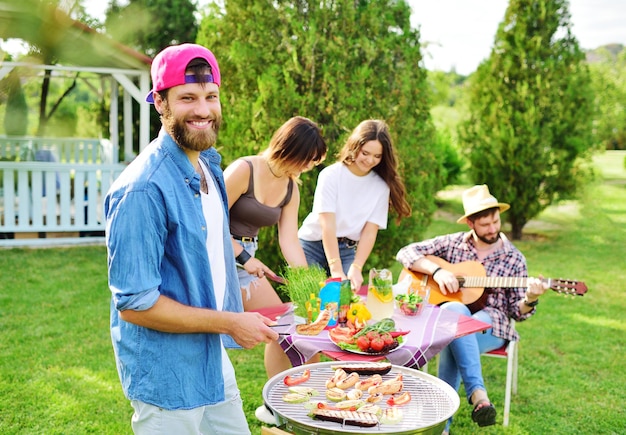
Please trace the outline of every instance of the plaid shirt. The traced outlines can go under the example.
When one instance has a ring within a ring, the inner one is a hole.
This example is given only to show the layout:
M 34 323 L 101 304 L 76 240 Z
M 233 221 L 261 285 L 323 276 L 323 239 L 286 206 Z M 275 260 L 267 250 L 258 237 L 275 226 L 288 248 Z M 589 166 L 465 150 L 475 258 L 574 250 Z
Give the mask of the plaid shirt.
M 480 261 L 473 240 L 471 231 L 444 235 L 406 246 L 399 251 L 396 258 L 405 268 L 409 269 L 414 262 L 426 255 L 433 255 L 454 264 L 466 261 L 478 261 L 484 266 L 487 276 L 500 277 L 528 277 L 527 271 L 526 260 L 522 253 L 501 233 L 502 247 Z M 526 288 L 490 288 L 484 310 L 488 313 L 492 320 L 493 335 L 508 340 L 519 341 L 519 336 L 515 328 L 511 326 L 510 318 L 520 322 L 525 320 L 535 313 L 535 309 L 525 314 L 520 314 L 519 301 L 524 298 Z

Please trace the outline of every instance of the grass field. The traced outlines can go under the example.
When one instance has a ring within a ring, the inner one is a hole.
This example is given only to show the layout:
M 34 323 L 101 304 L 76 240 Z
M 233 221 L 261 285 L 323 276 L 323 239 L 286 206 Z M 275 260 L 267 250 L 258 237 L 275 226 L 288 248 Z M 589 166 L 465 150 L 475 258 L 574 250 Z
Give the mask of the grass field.
M 589 187 L 580 200 L 551 207 L 527 226 L 524 239 L 516 244 L 527 257 L 531 275 L 580 279 L 588 285 L 589 293 L 581 298 L 566 298 L 553 292 L 543 297 L 536 316 L 517 325 L 522 337 L 520 348 L 519 393 L 513 397 L 510 426 L 503 429 L 501 413 L 504 391 L 505 361 L 484 359 L 484 373 L 491 397 L 499 410 L 498 425 L 479 430 L 485 434 L 626 434 L 626 417 L 624 412 L 626 367 L 624 363 L 626 298 L 622 298 L 626 276 L 624 257 L 626 242 L 626 174 L 623 164 L 626 152 L 608 152 L 595 159 L 605 177 Z M 0 250 L 0 434 L 130 434 L 131 407 L 123 396 L 115 368 L 109 333 L 109 295 L 106 272 L 106 252 L 104 247 Z M 230 351 L 253 434 L 261 433 L 253 414 L 262 401 L 261 391 L 266 381 L 263 365 L 263 347 L 247 351 Z M 443 195 L 443 207 L 427 236 L 463 229 L 452 218 L 462 214 L 458 195 Z M 456 435 L 480 432 L 470 419 L 470 406 L 462 402 L 451 432 Z

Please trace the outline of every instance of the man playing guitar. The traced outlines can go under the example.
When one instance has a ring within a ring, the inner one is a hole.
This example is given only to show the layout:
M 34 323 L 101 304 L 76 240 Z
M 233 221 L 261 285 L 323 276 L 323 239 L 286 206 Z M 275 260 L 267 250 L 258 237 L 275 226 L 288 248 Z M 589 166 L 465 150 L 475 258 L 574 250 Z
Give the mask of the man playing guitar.
M 520 339 L 510 320 L 522 321 L 534 314 L 541 295 L 548 289 L 549 285 L 540 279 L 528 278 L 526 259 L 501 231 L 500 213 L 510 209 L 508 204 L 500 203 L 490 193 L 487 185 L 477 185 L 463 192 L 463 203 L 465 214 L 456 222 L 468 224 L 469 231 L 444 235 L 420 242 L 410 244 L 399 251 L 396 258 L 406 269 L 427 275 L 435 281 L 442 295 L 449 296 L 451 301 L 442 303 L 441 307 L 467 315 L 492 325 L 484 334 L 473 334 L 453 340 L 440 354 L 439 367 L 439 377 L 458 391 L 462 379 L 465 386 L 469 403 L 473 405 L 472 418 L 479 426 L 495 425 L 496 410 L 489 400 L 483 378 L 480 357 L 482 353 L 501 347 L 507 341 Z M 449 263 L 453 265 L 468 261 L 481 263 L 488 277 L 525 277 L 526 287 L 496 287 L 487 289 L 479 306 L 469 306 L 458 300 L 460 285 L 458 275 L 444 267 Z M 450 419 L 443 433 L 448 433 L 452 419 Z

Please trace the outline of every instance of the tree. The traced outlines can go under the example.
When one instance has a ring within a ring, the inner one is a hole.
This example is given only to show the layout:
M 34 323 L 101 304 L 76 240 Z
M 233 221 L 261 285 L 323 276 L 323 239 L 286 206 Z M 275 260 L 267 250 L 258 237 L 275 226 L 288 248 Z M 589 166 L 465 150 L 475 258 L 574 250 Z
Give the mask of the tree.
M 370 261 L 372 266 L 389 266 L 401 246 L 417 238 L 429 223 L 435 207 L 435 194 L 442 186 L 442 156 L 434 142 L 434 129 L 429 113 L 428 90 L 425 71 L 421 66 L 419 32 L 410 27 L 410 9 L 407 2 L 394 0 L 279 1 L 271 2 L 226 0 L 222 8 L 214 6 L 207 11 L 200 28 L 198 42 L 210 48 L 217 56 L 223 76 L 221 93 L 225 120 L 219 141 L 226 165 L 238 156 L 257 152 L 265 148 L 273 131 L 293 115 L 307 116 L 321 125 L 329 147 L 327 163 L 332 163 L 349 132 L 361 121 L 370 118 L 383 118 L 389 124 L 400 159 L 400 166 L 409 194 L 414 216 L 397 224 L 390 218 L 388 229 L 380 233 L 375 252 Z M 304 218 L 311 208 L 316 179 L 321 167 L 302 175 L 300 217 Z M 274 265 L 280 261 L 272 228 L 262 234 L 265 261 L 267 245 L 274 242 Z M 363 201 L 367 201 L 367 192 L 363 192 Z
M 85 50 L 86 40 L 82 36 L 87 32 L 84 26 L 76 24 L 75 20 L 88 24 L 94 28 L 100 27 L 97 20 L 87 15 L 81 0 L 60 1 L 56 0 L 27 0 L 8 2 L 0 0 L 0 37 L 21 39 L 28 44 L 28 54 L 22 57 L 32 62 L 35 58 L 39 64 L 50 65 L 61 63 L 71 63 L 77 59 L 84 61 L 98 56 L 98 50 Z M 38 136 L 72 133 L 78 121 L 75 115 L 78 109 L 75 104 L 76 100 L 76 93 L 80 91 L 79 77 L 85 81 L 85 74 L 77 74 L 62 92 L 56 92 L 53 82 L 59 82 L 59 75 L 53 75 L 50 70 L 45 70 L 40 81 L 38 108 L 38 115 L 33 119 L 37 125 L 33 132 L 26 132 Z M 17 118 L 21 113 L 9 109 L 4 123 L 13 128 L 19 126 L 11 122 L 11 116 Z M 32 94 L 27 92 L 26 101 L 34 107 Z M 22 122 L 26 121 L 27 117 L 23 117 Z M 23 124 L 21 131 L 26 128 Z M 26 82 L 29 78 L 22 79 Z
M 471 164 L 470 175 L 475 183 L 487 183 L 498 199 L 512 204 L 512 209 L 502 217 L 511 223 L 513 239 L 520 239 L 526 223 L 555 201 L 575 195 L 584 177 L 583 163 L 591 149 L 592 98 L 589 73 L 585 58 L 572 34 L 567 0 L 511 0 L 503 21 L 499 27 L 490 57 L 479 66 L 470 84 L 469 119 L 461 125 L 459 134 L 462 142 L 468 149 Z
M 595 50 L 587 55 L 590 62 L 593 92 L 595 97 L 596 113 L 594 119 L 594 131 L 596 144 L 603 149 L 626 149 L 626 49 L 620 44 L 612 44 Z
M 437 71 L 428 71 L 428 81 L 432 90 L 432 101 L 434 105 L 454 106 L 463 90 L 463 85 L 468 77 L 460 75 L 454 70 L 447 72 L 435 70 Z
M 191 42 L 195 42 L 198 28 L 195 3 L 191 0 L 139 0 L 121 1 L 113 0 L 109 5 L 106 14 L 105 26 L 108 34 L 118 41 L 152 57 L 169 45 Z M 155 137 L 162 126 L 157 111 L 150 110 L 150 137 Z M 138 129 L 135 127 L 133 142 L 137 147 L 134 151 L 139 153 L 138 144 Z M 138 111 L 133 111 L 133 125 L 139 125 L 139 116 Z
M 115 39 L 127 45 L 152 57 L 169 45 L 187 42 L 195 42 L 198 26 L 195 16 L 196 6 L 191 0 L 131 0 L 121 5 L 117 0 L 113 0 L 107 9 L 105 25 L 108 33 Z
M 13 71 L 7 75 L 7 77 L 0 82 L 0 91 L 4 92 L 6 89 L 6 98 L 7 104 L 4 122 L 5 131 L 7 135 L 23 136 L 27 133 L 28 127 L 28 108 L 25 96 L 17 72 Z

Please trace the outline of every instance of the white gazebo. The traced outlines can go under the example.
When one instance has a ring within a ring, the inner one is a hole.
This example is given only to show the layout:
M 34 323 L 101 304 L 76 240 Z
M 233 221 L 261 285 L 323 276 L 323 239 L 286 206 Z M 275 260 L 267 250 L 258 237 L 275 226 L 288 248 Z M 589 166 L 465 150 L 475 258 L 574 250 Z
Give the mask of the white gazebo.
M 41 49 L 42 53 L 53 53 L 58 62 L 50 65 L 34 62 L 0 62 L 0 80 L 16 69 L 20 75 L 57 77 L 69 74 L 97 76 L 103 94 L 107 94 L 110 102 L 109 121 L 109 138 L 63 138 L 0 136 L 0 247 L 90 243 L 103 242 L 104 220 L 102 214 L 102 198 L 113 181 L 135 155 L 134 149 L 142 150 L 150 141 L 150 107 L 144 100 L 150 89 L 150 58 L 114 41 L 42 2 L 27 0 L 19 3 L 0 0 L 0 38 L 20 38 Z M 133 132 L 133 106 L 139 108 L 139 132 Z M 124 162 L 118 157 L 123 148 Z M 139 144 L 133 144 L 133 137 L 138 137 Z M 122 112 L 121 123 L 117 114 Z

